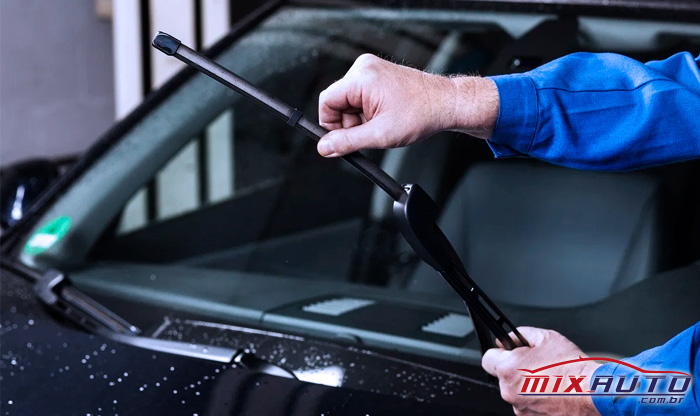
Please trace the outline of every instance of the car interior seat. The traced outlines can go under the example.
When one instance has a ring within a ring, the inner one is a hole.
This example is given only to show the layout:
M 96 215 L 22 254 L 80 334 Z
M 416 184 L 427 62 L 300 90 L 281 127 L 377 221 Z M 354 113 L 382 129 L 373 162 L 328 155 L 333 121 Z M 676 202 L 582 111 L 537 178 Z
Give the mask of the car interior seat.
M 660 178 L 642 172 L 620 173 L 583 172 L 554 166 L 531 160 L 510 160 L 478 163 L 468 170 L 445 205 L 439 224 L 462 258 L 473 279 L 495 300 L 514 305 L 546 307 L 574 307 L 601 300 L 654 274 L 658 269 L 659 198 Z M 408 290 L 437 293 L 452 294 L 452 290 L 437 273 L 421 262 L 405 283 Z

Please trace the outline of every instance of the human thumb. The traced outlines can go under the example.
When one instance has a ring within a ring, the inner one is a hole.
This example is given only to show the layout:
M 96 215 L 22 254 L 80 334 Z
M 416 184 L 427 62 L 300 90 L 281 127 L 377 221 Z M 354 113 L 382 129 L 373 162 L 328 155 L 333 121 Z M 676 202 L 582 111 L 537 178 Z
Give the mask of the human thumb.
M 382 147 L 379 142 L 380 137 L 371 121 L 354 127 L 337 129 L 330 132 L 321 138 L 316 146 L 319 154 L 325 157 L 336 157 L 345 155 L 352 152 L 367 148 L 375 148 Z

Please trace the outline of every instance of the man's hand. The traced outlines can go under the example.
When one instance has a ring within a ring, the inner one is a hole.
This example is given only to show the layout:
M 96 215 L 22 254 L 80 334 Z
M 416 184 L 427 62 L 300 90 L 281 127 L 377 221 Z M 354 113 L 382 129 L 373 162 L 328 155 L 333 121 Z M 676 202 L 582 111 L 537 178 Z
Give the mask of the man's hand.
M 498 114 L 498 91 L 493 81 L 477 77 L 464 77 L 452 78 L 435 75 L 392 63 L 366 53 L 359 57 L 344 77 L 327 88 L 319 96 L 319 120 L 321 125 L 331 131 L 318 142 L 318 153 L 328 157 L 339 156 L 365 148 L 391 148 L 409 145 L 443 130 L 461 131 L 485 139 L 490 136 Z
M 519 327 L 518 329 L 529 342 L 530 347 L 520 347 L 510 351 L 500 348 L 494 348 L 487 351 L 482 358 L 482 366 L 490 374 L 498 378 L 502 398 L 512 405 L 516 415 L 561 415 L 578 416 L 599 415 L 590 396 L 525 396 L 519 395 L 526 372 L 518 369 L 537 369 L 553 363 L 587 357 L 577 346 L 565 337 L 554 331 L 530 327 Z M 568 381 L 570 376 L 586 376 L 581 386 L 586 392 L 592 375 L 600 365 L 592 361 L 587 361 L 540 371 L 537 375 L 564 375 L 564 382 Z

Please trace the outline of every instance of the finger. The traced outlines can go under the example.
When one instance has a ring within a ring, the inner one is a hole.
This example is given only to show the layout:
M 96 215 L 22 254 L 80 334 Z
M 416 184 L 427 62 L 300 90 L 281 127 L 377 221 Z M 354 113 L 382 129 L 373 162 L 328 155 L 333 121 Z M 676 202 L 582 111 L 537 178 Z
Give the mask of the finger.
M 493 376 L 498 377 L 498 368 L 501 363 L 509 358 L 512 353 L 513 352 L 502 349 L 496 348 L 491 348 L 483 355 L 482 360 L 482 366 L 486 372 Z
M 508 333 L 508 337 L 512 340 L 515 347 L 513 348 L 517 348 L 523 345 L 520 344 L 522 344 L 520 340 L 515 334 L 515 333 L 511 331 L 511 332 Z M 495 339 L 495 345 L 500 348 L 505 348 L 501 340 L 499 339 Z
M 342 128 L 334 130 L 322 137 L 317 146 L 318 153 L 326 157 L 332 157 L 341 156 L 361 149 L 381 147 L 379 140 L 381 136 L 377 132 L 373 122 L 368 122 L 348 129 Z
M 343 127 L 342 122 L 344 113 L 359 113 L 362 109 L 362 103 L 355 91 L 357 88 L 353 82 L 344 78 L 331 85 L 319 95 L 319 121 L 322 126 L 328 129 L 332 130 Z
M 342 128 L 351 128 L 359 125 L 363 123 L 363 122 L 359 114 L 343 113 L 342 118 Z
M 515 415 L 518 416 L 534 416 L 539 414 L 535 412 L 533 412 L 527 408 L 525 408 L 513 406 L 513 410 Z
M 529 412 L 529 410 L 527 406 L 521 403 L 512 403 L 514 411 L 517 415 L 524 414 L 528 414 Z
M 526 326 L 522 326 L 517 328 L 521 335 L 527 340 L 530 347 L 535 347 L 542 344 L 547 335 L 549 331 L 544 329 L 533 327 Z M 512 331 L 509 335 L 513 340 L 519 340 Z
M 504 349 L 504 347 L 502 343 L 499 339 L 495 339 L 495 343 L 498 348 Z
M 515 415 L 518 416 L 544 416 L 548 414 L 546 413 L 541 413 L 524 406 L 513 405 L 513 410 Z

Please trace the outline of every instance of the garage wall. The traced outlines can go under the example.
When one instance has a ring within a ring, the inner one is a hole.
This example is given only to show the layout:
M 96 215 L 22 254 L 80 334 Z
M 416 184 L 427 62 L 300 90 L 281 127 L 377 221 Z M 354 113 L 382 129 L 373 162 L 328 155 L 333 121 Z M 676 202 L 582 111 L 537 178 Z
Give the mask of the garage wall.
M 167 31 L 198 50 L 210 46 L 227 33 L 232 23 L 242 18 L 263 3 L 249 0 L 0 0 L 0 165 L 34 157 L 62 157 L 78 155 L 85 150 L 118 119 L 123 118 L 141 103 L 145 95 L 159 87 L 182 68 L 183 64 L 158 52 L 149 45 L 156 30 Z M 233 193 L 233 176 L 219 175 L 218 172 L 233 172 L 232 114 L 228 112 L 218 119 L 208 131 L 185 148 L 143 189 L 136 194 L 125 208 L 121 227 L 122 231 L 136 229 L 149 223 L 195 209 L 201 205 L 230 197 Z
M 113 87 L 112 30 L 111 21 L 98 19 L 94 1 L 88 0 L 0 0 L 0 165 L 33 156 L 61 156 L 74 154 L 83 151 L 105 130 L 113 123 L 115 113 Z

